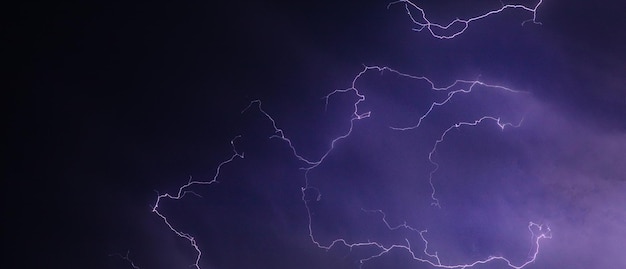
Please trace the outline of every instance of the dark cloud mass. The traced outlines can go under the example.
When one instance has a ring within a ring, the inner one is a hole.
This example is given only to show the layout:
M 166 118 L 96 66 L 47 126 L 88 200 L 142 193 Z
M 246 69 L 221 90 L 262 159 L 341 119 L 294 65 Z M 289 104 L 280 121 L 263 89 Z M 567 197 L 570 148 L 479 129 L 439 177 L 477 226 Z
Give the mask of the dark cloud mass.
M 626 269 L 626 63 L 623 5 L 614 0 L 601 4 L 544 0 L 536 14 L 541 24 L 519 24 L 532 15 L 515 9 L 472 23 L 462 35 L 450 40 L 435 39 L 428 32 L 416 32 L 402 5 L 390 6 L 384 1 L 320 1 L 304 4 L 296 1 L 148 3 L 23 3 L 16 8 L 10 23 L 10 44 L 18 47 L 10 65 L 17 72 L 7 92 L 8 138 L 3 148 L 8 161 L 4 178 L 5 243 L 10 249 L 3 267 L 132 268 L 132 264 L 112 253 L 127 254 L 139 268 L 189 268 L 197 257 L 191 244 L 174 234 L 152 210 L 158 194 L 174 193 L 189 180 L 211 181 L 219 165 L 233 155 L 232 138 L 237 152 L 246 155 L 220 166 L 218 184 L 192 186 L 183 200 L 161 201 L 159 209 L 175 228 L 194 236 L 202 252 L 200 268 L 359 268 L 360 260 L 382 253 L 378 246 L 347 246 L 357 242 L 377 242 L 386 247 L 409 244 L 418 258 L 435 261 L 424 252 L 436 253 L 443 264 L 464 264 L 501 255 L 516 265 L 524 264 L 535 251 L 532 234 L 549 231 L 552 238 L 541 240 L 537 260 L 523 268 Z M 501 2 L 415 1 L 438 21 L 466 18 L 500 6 Z M 406 249 L 397 248 L 363 264 L 362 268 L 437 268 L 412 258 Z M 414 127 L 435 102 L 446 100 L 452 91 L 470 88 L 462 82 L 446 91 L 433 90 L 427 80 L 401 75 L 426 76 L 438 87 L 445 87 L 457 80 L 480 81 L 505 88 L 476 85 L 470 93 L 458 92 L 444 105 L 435 105 L 417 128 L 398 130 L 389 127 Z M 324 161 L 307 172 L 286 140 L 271 135 L 285 135 L 302 158 Z M 370 117 L 353 121 L 358 96 L 352 91 L 328 93 L 353 86 L 365 97 L 356 107 L 359 116 L 370 111 Z M 510 268 L 502 261 L 494 261 L 471 268 Z M 473 127 L 466 123 L 451 129 L 458 122 L 472 123 L 485 115 L 494 116 Z M 382 72 L 372 68 L 355 79 L 366 66 L 390 67 Z M 242 113 L 252 100 L 262 100 L 262 111 L 255 102 Z M 432 190 L 441 207 L 432 206 Z M 330 143 L 351 130 L 349 137 Z M 500 128 L 496 119 L 511 125 Z M 270 115 L 282 133 L 276 133 Z

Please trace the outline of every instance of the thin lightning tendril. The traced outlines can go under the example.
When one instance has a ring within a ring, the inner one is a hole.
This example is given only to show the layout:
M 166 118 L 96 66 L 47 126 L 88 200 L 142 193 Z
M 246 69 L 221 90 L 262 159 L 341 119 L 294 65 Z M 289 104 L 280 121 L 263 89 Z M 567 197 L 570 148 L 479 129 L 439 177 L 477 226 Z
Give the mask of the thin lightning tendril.
M 477 80 L 457 80 L 445 87 L 438 87 L 427 77 L 409 75 L 387 67 L 373 66 L 364 66 L 363 70 L 356 75 L 348 88 L 335 90 L 323 97 L 325 108 L 329 105 L 330 100 L 334 95 L 351 93 L 357 96 L 348 125 L 343 133 L 331 140 L 325 152 L 316 159 L 305 158 L 296 148 L 292 142 L 278 126 L 275 119 L 263 109 L 260 99 L 252 101 L 241 113 L 245 113 L 255 107 L 266 118 L 270 121 L 274 132 L 269 138 L 283 140 L 289 147 L 293 156 L 304 164 L 304 184 L 301 188 L 301 199 L 307 212 L 309 237 L 312 243 L 321 249 L 328 250 L 341 245 L 351 249 L 363 247 L 374 247 L 379 252 L 359 260 L 360 268 L 368 262 L 395 250 L 404 251 L 410 254 L 414 261 L 431 265 L 436 268 L 453 269 L 463 269 L 500 260 L 507 264 L 508 268 L 521 269 L 534 262 L 537 258 L 540 247 L 540 240 L 552 238 L 551 229 L 545 225 L 529 222 L 527 227 L 530 232 L 531 244 L 527 260 L 517 265 L 503 256 L 491 256 L 465 264 L 445 264 L 440 258 L 438 252 L 429 251 L 429 242 L 426 237 L 427 230 L 416 229 L 404 222 L 398 225 L 391 225 L 387 220 L 386 214 L 381 210 L 370 210 L 362 209 L 365 213 L 380 214 L 382 223 L 391 231 L 406 230 L 419 234 L 423 247 L 420 253 L 415 251 L 409 239 L 405 238 L 405 243 L 388 245 L 374 241 L 352 242 L 343 238 L 337 238 L 326 244 L 320 242 L 315 236 L 313 224 L 313 216 L 310 203 L 323 199 L 320 190 L 314 186 L 309 178 L 309 172 L 321 165 L 332 152 L 340 141 L 348 138 L 352 133 L 356 121 L 366 119 L 372 115 L 371 111 L 362 112 L 358 106 L 367 99 L 359 90 L 356 84 L 362 76 L 370 71 L 389 72 L 405 78 L 426 81 L 430 86 L 430 90 L 448 92 L 443 100 L 432 102 L 426 112 L 417 118 L 417 122 L 413 125 L 404 127 L 390 126 L 389 128 L 398 131 L 409 131 L 420 127 L 422 123 L 436 109 L 444 106 L 458 94 L 471 94 L 477 86 L 503 91 L 513 94 L 523 94 L 524 92 L 497 85 L 488 84 Z M 416 26 L 413 30 L 419 32 L 426 29 L 434 37 L 440 39 L 451 39 L 463 33 L 472 22 L 512 9 L 521 10 L 532 13 L 532 18 L 522 22 L 522 25 L 529 22 L 540 24 L 536 18 L 537 9 L 542 4 L 541 0 L 533 7 L 515 4 L 504 4 L 499 8 L 468 19 L 456 19 L 447 24 L 432 23 L 427 17 L 424 9 L 407 0 L 399 0 L 389 4 L 387 8 L 399 4 L 404 4 L 407 15 Z M 188 241 L 198 254 L 192 267 L 199 269 L 202 253 L 194 236 L 176 229 L 164 214 L 159 211 L 160 203 L 164 200 L 179 200 L 188 194 L 199 195 L 189 189 L 197 185 L 211 185 L 217 183 L 221 168 L 239 158 L 244 158 L 244 154 L 237 151 L 235 141 L 242 136 L 237 136 L 230 141 L 233 153 L 230 157 L 218 165 L 213 179 L 206 181 L 197 181 L 190 178 L 188 182 L 180 187 L 175 195 L 169 194 L 158 194 L 152 212 L 159 216 L 170 230 L 178 236 Z M 475 120 L 458 122 L 445 129 L 434 143 L 427 157 L 433 168 L 429 174 L 429 182 L 432 189 L 431 197 L 433 206 L 440 208 L 441 204 L 437 197 L 433 179 L 440 165 L 433 159 L 439 145 L 444 142 L 446 136 L 451 130 L 477 126 L 486 122 L 494 122 L 502 131 L 507 127 L 519 127 L 523 119 L 517 123 L 503 122 L 499 116 L 485 115 Z M 111 254 L 129 262 L 134 269 L 140 269 L 127 255 Z M 461 25 L 460 29 L 447 34 L 439 33 L 449 31 L 454 25 Z M 310 199 L 310 190 L 316 193 L 315 199 Z M 413 15 L 412 10 L 417 10 L 419 16 Z
M 447 24 L 432 23 L 427 17 L 425 10 L 408 0 L 398 0 L 387 5 L 388 10 L 391 6 L 399 4 L 404 4 L 406 12 L 413 24 L 418 25 L 413 30 L 417 32 L 420 32 L 426 29 L 434 37 L 440 39 L 452 39 L 463 33 L 469 26 L 472 22 L 483 19 L 495 14 L 500 13 L 506 10 L 513 9 L 523 10 L 532 14 L 532 18 L 522 22 L 521 25 L 523 25 L 530 22 L 541 25 L 541 23 L 537 21 L 537 10 L 544 0 L 541 0 L 533 7 L 517 4 L 504 4 L 499 8 L 468 19 L 461 19 L 457 18 Z M 441 34 L 437 32 L 445 32 L 455 25 L 461 25 L 461 29 L 448 34 Z M 412 10 L 417 10 L 419 14 L 418 18 L 412 14 Z
M 498 118 L 491 116 L 484 116 L 479 119 L 472 122 L 459 122 L 451 126 L 443 132 L 439 139 L 435 143 L 432 149 L 428 155 L 429 162 L 435 167 L 429 174 L 429 182 L 432 190 L 431 197 L 432 201 L 431 205 L 441 208 L 440 202 L 435 196 L 436 190 L 433 181 L 433 177 L 436 172 L 439 168 L 439 164 L 433 160 L 433 155 L 436 153 L 437 147 L 440 143 L 444 142 L 444 139 L 448 132 L 452 130 L 461 128 L 463 126 L 476 126 L 486 120 L 495 121 L 499 128 L 503 130 L 508 126 L 513 127 L 520 127 L 523 120 L 523 117 L 518 124 L 506 123 L 502 123 L 500 118 Z
M 120 254 L 121 253 L 110 254 L 109 256 L 115 257 L 119 258 L 128 262 L 132 268 L 137 269 L 141 269 L 133 262 L 134 261 L 130 259 L 129 254 L 130 256 L 130 251 L 126 251 L 128 252 L 124 255 Z
M 152 212 L 159 216 L 173 233 L 182 238 L 188 240 L 196 252 L 196 256 L 195 263 L 191 265 L 193 268 L 200 269 L 199 265 L 202 253 L 199 247 L 198 247 L 196 239 L 191 235 L 174 228 L 166 216 L 158 210 L 162 199 L 179 200 L 183 198 L 187 194 L 199 195 L 189 189 L 196 185 L 210 185 L 219 183 L 218 178 L 220 175 L 221 170 L 223 166 L 232 162 L 237 158 L 244 159 L 244 152 L 238 152 L 235 146 L 235 141 L 241 137 L 241 134 L 233 138 L 230 142 L 233 152 L 233 154 L 226 160 L 222 162 L 217 166 L 216 171 L 212 179 L 208 181 L 200 181 L 194 180 L 190 177 L 189 181 L 178 189 L 178 191 L 174 196 L 168 193 L 162 194 L 158 194 L 155 204 L 152 208 Z M 127 255 L 125 259 L 129 260 Z

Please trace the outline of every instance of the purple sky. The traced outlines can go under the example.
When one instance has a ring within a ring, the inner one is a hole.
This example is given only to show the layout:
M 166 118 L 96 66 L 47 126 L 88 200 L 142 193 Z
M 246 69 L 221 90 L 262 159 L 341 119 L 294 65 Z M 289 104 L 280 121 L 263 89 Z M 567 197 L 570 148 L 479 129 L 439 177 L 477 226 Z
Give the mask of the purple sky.
M 200 268 L 358 268 L 361 260 L 381 252 L 376 246 L 345 246 L 359 242 L 377 242 L 385 247 L 408 244 L 419 259 L 428 259 L 420 233 L 406 228 L 390 229 L 385 225 L 406 225 L 423 232 L 430 254 L 437 252 L 442 264 L 462 264 L 502 255 L 516 265 L 523 264 L 534 251 L 529 221 L 550 227 L 552 238 L 541 241 L 536 261 L 523 268 L 626 268 L 626 117 L 626 62 L 623 5 L 613 0 L 597 6 L 546 0 L 538 9 L 537 20 L 543 23 L 519 25 L 532 14 L 515 9 L 472 23 L 464 33 L 451 40 L 440 40 L 425 32 L 415 32 L 401 4 L 386 9 L 387 2 L 360 3 L 321 1 L 311 4 L 281 1 L 221 3 L 81 3 L 20 5 L 11 32 L 19 42 L 16 82 L 9 96 L 9 137 L 4 202 L 11 249 L 6 266 L 47 267 L 133 268 L 129 263 L 108 254 L 125 252 L 141 268 L 189 268 L 196 256 L 188 241 L 176 236 L 151 209 L 158 193 L 174 193 L 189 180 L 211 181 L 219 164 L 233 155 L 230 140 L 241 134 L 233 145 L 246 156 L 221 166 L 219 183 L 188 188 L 195 193 L 177 201 L 163 201 L 160 208 L 178 230 L 194 235 L 202 252 Z M 450 1 L 416 1 L 435 22 L 471 17 L 501 6 L 500 1 L 482 1 L 471 6 Z M 427 77 L 439 88 L 459 80 L 480 81 L 520 92 L 476 84 L 471 93 L 457 93 L 444 105 L 434 107 L 418 128 L 402 131 L 389 128 L 415 126 L 433 103 L 445 101 L 449 92 L 470 89 L 463 82 L 445 91 L 434 91 L 425 80 L 372 70 L 353 80 L 367 66 L 386 66 L 404 74 Z M 411 258 L 408 251 L 399 248 L 364 263 L 362 268 L 436 268 Z M 356 113 L 372 112 L 370 117 L 353 121 L 352 132 L 329 152 L 331 141 L 350 130 L 357 96 L 354 91 L 332 94 L 326 107 L 323 97 L 335 90 L 351 88 L 352 82 L 364 98 Z M 269 137 L 275 134 L 269 115 L 303 159 L 324 161 L 307 172 L 285 140 Z M 440 143 L 435 142 L 456 122 L 474 122 L 485 115 L 519 126 L 500 128 L 493 119 L 448 131 Z M 429 177 L 437 163 L 432 183 L 441 207 L 434 207 Z M 501 260 L 473 268 L 508 268 Z M 241 113 L 252 100 L 262 100 L 262 112 L 254 105 Z

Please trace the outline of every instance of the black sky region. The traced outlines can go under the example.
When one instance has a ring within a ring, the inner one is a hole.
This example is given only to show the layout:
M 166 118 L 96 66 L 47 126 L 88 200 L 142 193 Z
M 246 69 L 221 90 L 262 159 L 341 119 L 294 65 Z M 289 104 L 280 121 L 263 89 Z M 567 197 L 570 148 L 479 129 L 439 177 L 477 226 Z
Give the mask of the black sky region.
M 411 125 L 435 95 L 408 89 L 408 84 L 389 74 L 369 73 L 359 85 L 368 98 L 362 110 L 372 110 L 372 118 L 357 122 L 354 132 L 311 177 L 324 197 L 314 205 L 314 233 L 326 245 L 335 237 L 403 243 L 403 236 L 382 231 L 380 215 L 364 213 L 361 208 L 384 209 L 390 222 L 429 230 L 430 247 L 453 264 L 503 254 L 518 262 L 526 260 L 531 237 L 525 226 L 530 220 L 550 225 L 554 238 L 544 241 L 537 261 L 527 268 L 626 268 L 626 97 L 626 25 L 623 1 L 594 2 L 545 0 L 536 15 L 543 25 L 521 24 L 530 14 L 512 10 L 472 24 L 464 34 L 452 40 L 438 40 L 424 32 L 415 32 L 401 5 L 387 9 L 387 1 L 182 1 L 93 1 L 21 2 L 7 8 L 6 33 L 8 81 L 4 93 L 6 125 L 3 189 L 3 268 L 132 268 L 128 263 L 109 254 L 128 252 L 140 268 L 188 268 L 195 256 L 188 243 L 169 232 L 161 220 L 150 212 L 157 192 L 174 192 L 191 177 L 206 180 L 214 175 L 216 166 L 231 155 L 230 139 L 242 134 L 236 145 L 247 157 L 226 166 L 219 184 L 195 189 L 201 196 L 163 205 L 182 230 L 196 236 L 203 253 L 202 268 L 358 268 L 358 261 L 372 250 L 337 248 L 327 251 L 317 248 L 308 237 L 306 210 L 300 198 L 304 181 L 301 166 L 282 141 L 269 139 L 272 125 L 256 110 L 240 114 L 250 101 L 259 99 L 304 156 L 316 159 L 327 150 L 329 141 L 348 128 L 353 95 L 337 96 L 325 112 L 322 97 L 333 90 L 348 87 L 363 65 L 387 66 L 405 73 L 427 76 L 443 86 L 457 79 L 481 80 L 528 92 L 524 97 L 479 95 L 465 97 L 432 115 L 422 129 L 406 132 L 391 131 L 388 125 Z M 513 120 L 525 118 L 521 128 L 501 130 L 489 124 L 453 133 L 435 156 L 441 167 L 435 178 L 443 209 L 430 207 L 427 153 L 444 127 L 483 111 L 495 112 Z M 418 1 L 435 22 L 468 17 L 499 6 L 500 1 Z M 429 268 L 399 251 L 367 264 L 364 268 Z M 502 268 L 500 263 L 480 268 Z

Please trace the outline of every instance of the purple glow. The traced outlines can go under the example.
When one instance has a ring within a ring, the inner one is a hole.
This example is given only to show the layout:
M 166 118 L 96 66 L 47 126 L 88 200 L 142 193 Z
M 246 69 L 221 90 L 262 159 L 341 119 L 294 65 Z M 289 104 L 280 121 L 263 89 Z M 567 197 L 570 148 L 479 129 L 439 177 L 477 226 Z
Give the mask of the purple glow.
M 276 201 L 281 194 L 274 193 L 262 183 L 246 183 L 270 193 L 270 204 L 283 228 L 294 223 L 307 233 L 286 232 L 288 239 L 280 239 L 301 247 L 303 237 L 308 237 L 310 244 L 327 255 L 358 268 L 553 268 L 562 264 L 572 265 L 583 259 L 582 267 L 620 268 L 625 262 L 618 249 L 626 246 L 625 190 L 623 168 L 615 166 L 625 164 L 626 138 L 623 132 L 606 134 L 561 110 L 543 102 L 530 91 L 511 85 L 480 79 L 462 78 L 442 72 L 437 79 L 376 65 L 365 65 L 350 81 L 348 87 L 327 91 L 322 100 L 307 107 L 317 107 L 314 112 L 300 111 L 289 114 L 275 112 L 272 106 L 255 99 L 241 112 L 251 123 L 249 129 L 231 140 L 233 154 L 218 164 L 211 180 L 190 179 L 173 194 L 158 194 L 152 210 L 173 234 L 189 242 L 193 256 L 189 263 L 194 268 L 214 268 L 213 262 L 223 244 L 234 244 L 229 249 L 239 249 L 248 238 L 224 242 L 211 241 L 218 231 L 200 231 L 193 221 L 211 223 L 204 210 L 219 212 L 220 198 L 254 207 L 245 195 L 228 196 L 237 183 L 231 183 L 218 198 L 207 197 L 203 192 L 220 193 L 221 182 L 238 181 L 262 182 L 269 179 L 259 175 L 273 175 L 272 181 L 297 181 L 300 185 L 301 213 L 294 213 L 292 201 Z M 522 12 L 532 17 L 524 21 L 539 25 L 536 14 L 541 12 L 542 0 L 530 5 L 506 4 L 476 16 L 444 23 L 432 22 L 423 8 L 409 0 L 390 3 L 388 8 L 403 4 L 415 31 L 428 33 L 439 42 L 451 42 L 462 37 L 475 22 L 506 12 Z M 166 200 L 188 200 L 188 193 L 200 197 L 201 204 L 190 219 L 181 219 L 182 206 L 161 207 Z M 590 255 L 581 247 L 601 244 L 608 261 L 580 258 L 565 262 L 555 259 L 566 253 L 576 256 Z M 239 229 L 257 225 L 248 213 L 234 213 L 249 223 L 234 221 Z M 142 262 L 117 254 L 134 268 Z M 293 214 L 304 214 L 305 220 L 291 222 Z M 607 232 L 596 237 L 592 232 L 597 226 Z M 287 111 L 299 104 L 280 104 Z M 315 136 L 326 138 L 324 143 L 315 143 Z

